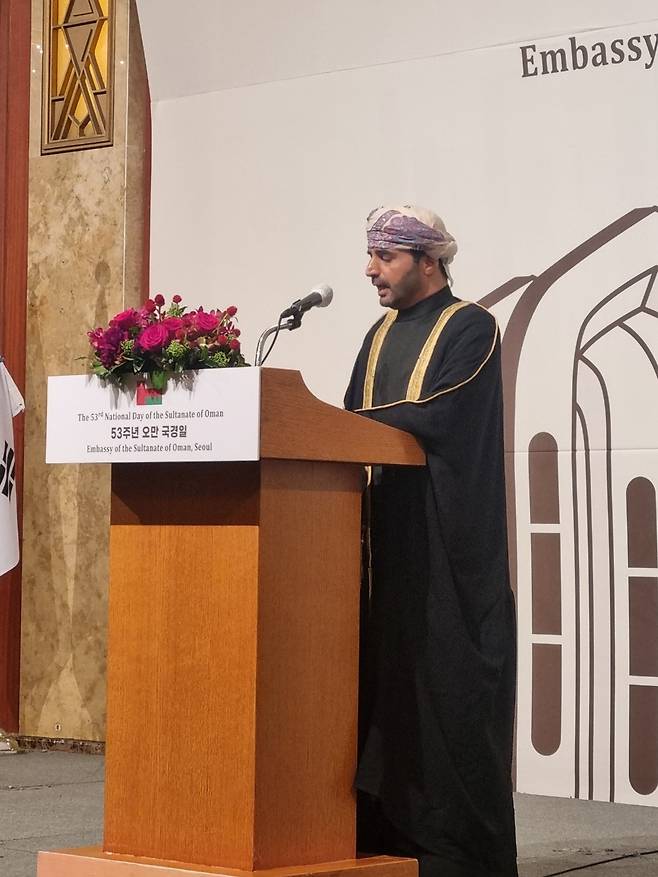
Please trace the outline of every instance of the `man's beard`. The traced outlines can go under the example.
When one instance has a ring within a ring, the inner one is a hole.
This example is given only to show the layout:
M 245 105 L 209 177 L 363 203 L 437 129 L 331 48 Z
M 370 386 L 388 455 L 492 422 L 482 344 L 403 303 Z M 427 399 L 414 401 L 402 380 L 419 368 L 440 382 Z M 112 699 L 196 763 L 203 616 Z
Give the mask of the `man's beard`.
M 402 277 L 394 284 L 383 287 L 391 292 L 393 297 L 389 304 L 380 299 L 380 304 L 385 307 L 389 307 L 393 309 L 400 309 L 401 304 L 404 307 L 409 300 L 413 301 L 416 294 L 421 289 L 420 276 L 420 269 L 418 265 L 414 264 L 403 277 Z

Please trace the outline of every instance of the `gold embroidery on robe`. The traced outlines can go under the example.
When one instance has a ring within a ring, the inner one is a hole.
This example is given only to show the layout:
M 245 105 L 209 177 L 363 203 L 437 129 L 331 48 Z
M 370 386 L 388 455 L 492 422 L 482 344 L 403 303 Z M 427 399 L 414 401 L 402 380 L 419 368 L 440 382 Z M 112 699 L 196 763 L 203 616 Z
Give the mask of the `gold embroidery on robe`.
M 362 408 L 364 409 L 372 407 L 376 367 L 385 338 L 391 326 L 397 317 L 397 311 L 389 311 L 385 316 L 384 320 L 374 336 L 369 354 L 364 384 Z
M 460 388 L 474 379 L 484 367 L 493 353 L 499 334 L 498 324 L 494 316 L 487 309 L 476 303 L 461 301 L 455 303 L 442 311 L 420 354 L 411 376 L 405 399 L 376 406 L 372 406 L 376 369 L 385 337 L 396 317 L 398 312 L 389 312 L 374 337 L 368 360 L 363 397 L 363 407 L 355 411 L 383 409 L 406 403 L 415 404 L 422 404 Z M 495 328 L 491 348 L 474 373 L 455 386 L 446 388 L 423 399 L 419 398 L 426 371 L 440 335 L 451 317 L 463 307 L 470 304 L 488 311 L 493 320 Z M 416 392 L 418 386 L 416 398 L 410 398 L 412 391 Z
M 431 357 L 441 334 L 447 322 L 457 311 L 470 304 L 470 302 L 460 301 L 451 305 L 442 311 L 434 327 L 428 337 L 421 351 L 409 381 L 405 401 L 419 401 L 423 383 Z

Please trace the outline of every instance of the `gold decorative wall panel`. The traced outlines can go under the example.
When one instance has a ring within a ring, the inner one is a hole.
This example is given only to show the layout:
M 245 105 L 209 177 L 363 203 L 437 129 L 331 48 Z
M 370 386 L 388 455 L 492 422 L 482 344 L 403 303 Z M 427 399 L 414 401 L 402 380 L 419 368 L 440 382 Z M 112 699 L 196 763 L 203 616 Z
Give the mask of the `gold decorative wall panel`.
M 44 0 L 44 88 L 42 153 L 57 152 L 111 145 L 113 134 L 113 78 L 114 0 Z

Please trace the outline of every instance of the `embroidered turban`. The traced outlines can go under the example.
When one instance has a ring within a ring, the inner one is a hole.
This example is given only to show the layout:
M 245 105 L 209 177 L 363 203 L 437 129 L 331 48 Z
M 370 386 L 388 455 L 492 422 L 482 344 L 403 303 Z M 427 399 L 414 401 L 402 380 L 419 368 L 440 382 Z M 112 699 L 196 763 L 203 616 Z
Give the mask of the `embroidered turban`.
M 429 257 L 441 261 L 445 267 L 451 262 L 458 249 L 455 239 L 447 231 L 443 220 L 435 213 L 425 208 L 409 205 L 398 207 L 390 207 L 384 206 L 376 208 L 369 214 L 367 221 L 367 240 L 369 249 L 397 249 L 420 250 L 426 253 Z

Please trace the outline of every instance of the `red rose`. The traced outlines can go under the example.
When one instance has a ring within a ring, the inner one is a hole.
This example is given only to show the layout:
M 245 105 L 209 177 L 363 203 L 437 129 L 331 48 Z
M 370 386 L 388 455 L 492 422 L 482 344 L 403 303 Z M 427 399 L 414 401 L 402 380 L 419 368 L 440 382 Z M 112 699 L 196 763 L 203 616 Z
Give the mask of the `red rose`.
M 161 294 L 157 294 L 154 298 L 154 302 L 158 307 L 162 307 L 165 303 L 165 299 L 164 298 Z
M 222 334 L 218 336 L 217 343 L 221 346 L 227 346 L 229 342 L 227 336 Z
M 230 348 L 235 351 L 241 350 L 240 349 L 240 344 L 239 340 L 235 339 L 232 339 L 230 343 Z
M 152 352 L 167 345 L 170 339 L 170 334 L 166 327 L 161 323 L 155 323 L 143 330 L 137 339 L 137 344 L 143 351 Z
M 226 311 L 226 314 L 230 317 L 234 317 L 237 312 L 237 307 L 233 306 L 229 306 Z
M 174 295 L 172 299 L 173 303 L 178 304 L 182 301 L 182 297 L 181 296 L 177 294 L 178 295 Z
M 156 309 L 156 304 L 154 300 L 148 299 L 143 306 L 144 311 L 148 313 L 153 313 Z
M 219 323 L 219 321 L 215 313 L 207 313 L 199 309 L 195 317 L 195 328 L 200 332 L 206 334 L 215 330 Z

